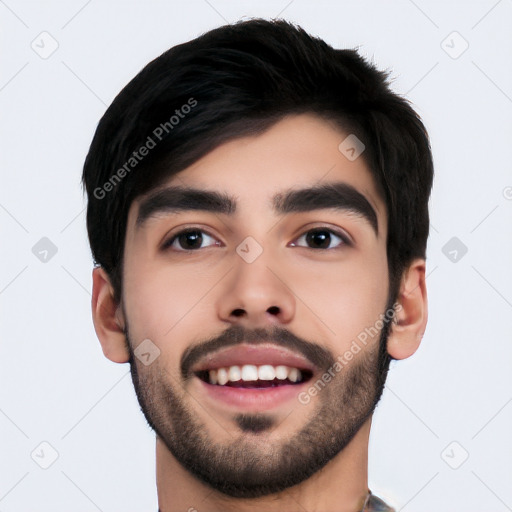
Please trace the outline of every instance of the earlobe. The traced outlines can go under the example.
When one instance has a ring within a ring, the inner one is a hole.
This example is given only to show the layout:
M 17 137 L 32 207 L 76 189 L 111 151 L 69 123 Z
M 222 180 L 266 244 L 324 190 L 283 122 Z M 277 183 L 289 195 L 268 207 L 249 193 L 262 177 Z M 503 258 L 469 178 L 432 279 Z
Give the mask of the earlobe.
M 96 333 L 101 344 L 104 355 L 113 362 L 124 363 L 129 361 L 130 356 L 125 335 L 125 321 L 121 306 L 116 303 L 109 277 L 103 268 L 97 267 L 93 271 L 92 313 L 94 326 Z
M 419 346 L 426 327 L 428 316 L 428 307 L 425 278 L 425 260 L 418 259 L 413 261 L 404 273 L 402 280 L 398 297 L 395 320 L 392 325 L 387 344 L 388 353 L 395 359 L 404 359 L 413 355 Z

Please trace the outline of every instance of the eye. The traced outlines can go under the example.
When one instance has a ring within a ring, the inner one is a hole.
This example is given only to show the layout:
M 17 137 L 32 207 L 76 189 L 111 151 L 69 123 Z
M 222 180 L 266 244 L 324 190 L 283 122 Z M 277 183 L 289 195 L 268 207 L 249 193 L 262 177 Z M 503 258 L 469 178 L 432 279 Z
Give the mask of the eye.
M 200 249 L 204 247 L 215 245 L 220 245 L 220 242 L 202 230 L 197 228 L 193 229 L 188 229 L 181 231 L 173 236 L 163 244 L 162 249 L 164 250 L 169 248 L 178 251 L 187 251 Z
M 342 233 L 326 228 L 317 228 L 308 231 L 302 235 L 289 245 L 294 246 L 305 246 L 312 249 L 334 249 L 344 245 L 350 246 L 351 244 L 347 236 Z

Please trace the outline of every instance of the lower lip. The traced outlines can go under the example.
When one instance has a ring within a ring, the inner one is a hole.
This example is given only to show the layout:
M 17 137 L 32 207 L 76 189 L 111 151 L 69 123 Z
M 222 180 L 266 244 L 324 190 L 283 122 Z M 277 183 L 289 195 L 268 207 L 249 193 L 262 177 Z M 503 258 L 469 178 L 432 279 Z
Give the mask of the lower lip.
M 304 389 L 307 383 L 295 384 L 286 384 L 274 387 L 264 388 L 239 388 L 235 387 L 214 385 L 207 383 L 197 377 L 207 395 L 215 400 L 240 409 L 255 411 L 269 410 L 289 402 L 294 399 L 298 401 L 298 396 Z

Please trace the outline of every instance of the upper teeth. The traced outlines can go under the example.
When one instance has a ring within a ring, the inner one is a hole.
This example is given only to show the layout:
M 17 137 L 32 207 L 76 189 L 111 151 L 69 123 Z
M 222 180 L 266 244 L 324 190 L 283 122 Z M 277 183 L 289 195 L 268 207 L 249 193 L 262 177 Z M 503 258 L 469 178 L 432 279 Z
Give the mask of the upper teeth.
M 282 365 L 275 366 L 269 365 L 263 365 L 259 366 L 248 364 L 240 367 L 236 365 L 225 368 L 221 368 L 214 370 L 209 370 L 209 380 L 210 384 L 215 384 L 224 385 L 229 381 L 235 382 L 241 380 L 245 381 L 268 380 L 272 380 L 276 378 L 280 380 L 284 380 L 288 378 L 291 382 L 299 382 L 302 378 L 302 374 L 299 369 Z

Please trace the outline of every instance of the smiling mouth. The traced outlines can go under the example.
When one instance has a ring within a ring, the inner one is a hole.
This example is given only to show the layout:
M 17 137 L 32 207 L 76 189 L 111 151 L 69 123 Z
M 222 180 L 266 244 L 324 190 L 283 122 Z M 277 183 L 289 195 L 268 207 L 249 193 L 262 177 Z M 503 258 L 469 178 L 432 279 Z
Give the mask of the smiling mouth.
M 198 371 L 194 374 L 204 382 L 213 386 L 222 387 L 257 389 L 303 384 L 311 379 L 313 375 L 312 371 L 308 369 L 302 369 L 280 365 L 276 366 L 268 365 L 245 365 L 241 366 L 236 365 L 228 367 L 223 367 L 216 369 Z

